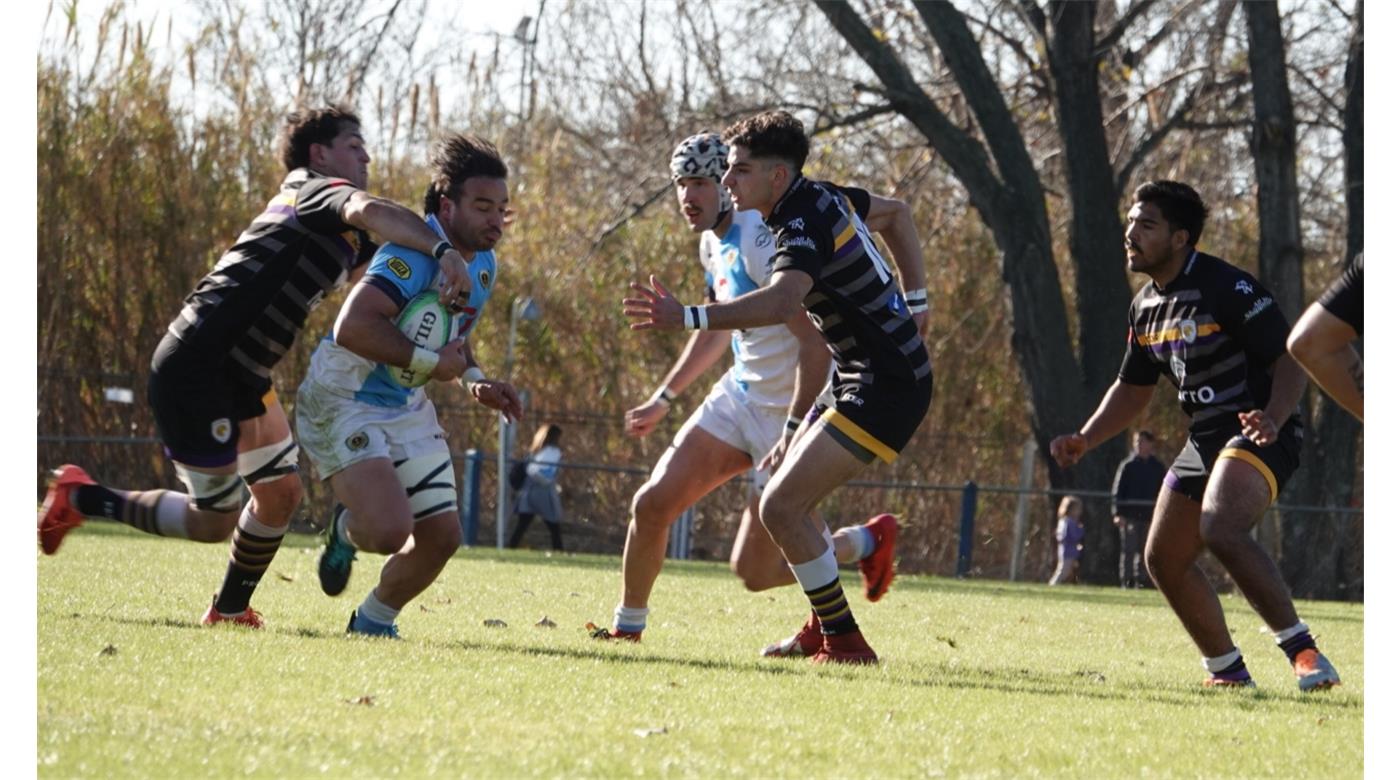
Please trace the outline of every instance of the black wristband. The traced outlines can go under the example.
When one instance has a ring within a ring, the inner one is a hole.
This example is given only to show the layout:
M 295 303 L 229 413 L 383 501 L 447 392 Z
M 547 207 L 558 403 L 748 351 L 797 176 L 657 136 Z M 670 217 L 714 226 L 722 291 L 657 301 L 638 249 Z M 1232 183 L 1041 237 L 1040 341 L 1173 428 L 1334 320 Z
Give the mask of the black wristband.
M 452 244 L 447 240 L 443 240 L 434 246 L 432 253 L 435 260 L 440 260 L 445 253 L 453 248 Z

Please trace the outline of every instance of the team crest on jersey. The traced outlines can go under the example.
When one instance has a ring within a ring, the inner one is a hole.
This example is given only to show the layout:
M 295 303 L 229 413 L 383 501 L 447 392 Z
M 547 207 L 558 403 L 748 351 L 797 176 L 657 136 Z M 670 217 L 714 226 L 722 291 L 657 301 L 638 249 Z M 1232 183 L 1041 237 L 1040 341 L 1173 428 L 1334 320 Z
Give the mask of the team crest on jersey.
M 1248 281 L 1242 279 L 1237 282 L 1234 288 L 1236 291 L 1245 295 L 1249 295 L 1253 294 L 1253 288 Z
M 772 243 L 772 235 L 766 230 L 760 230 L 755 237 L 755 246 L 759 248 L 766 248 Z
M 1194 343 L 1197 338 L 1198 332 L 1196 323 L 1191 319 L 1183 319 L 1180 324 L 1180 331 L 1182 339 L 1188 344 Z
M 490 273 L 486 270 L 480 270 L 478 279 L 480 286 L 483 290 L 489 288 L 490 282 Z
M 352 451 L 357 451 L 365 449 L 369 443 L 368 435 L 362 431 L 353 434 L 346 439 L 345 443 L 348 449 Z
M 229 418 L 221 418 L 212 422 L 211 427 L 211 435 L 219 443 L 226 443 L 230 440 L 232 433 L 232 426 Z
M 409 279 L 412 273 L 411 267 L 403 260 L 397 257 L 391 257 L 387 262 L 388 269 L 397 277 L 405 280 Z

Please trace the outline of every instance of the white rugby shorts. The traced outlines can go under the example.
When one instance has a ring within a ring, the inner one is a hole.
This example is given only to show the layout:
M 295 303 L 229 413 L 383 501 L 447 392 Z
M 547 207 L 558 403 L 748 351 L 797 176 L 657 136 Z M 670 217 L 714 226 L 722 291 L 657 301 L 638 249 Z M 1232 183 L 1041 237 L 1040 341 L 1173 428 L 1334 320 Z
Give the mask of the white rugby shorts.
M 308 454 L 322 481 L 356 463 L 373 458 L 387 458 L 394 462 L 429 455 L 440 455 L 450 460 L 450 451 L 432 403 L 423 393 L 419 404 L 396 408 L 381 407 L 360 402 L 331 392 L 318 383 L 307 378 L 297 392 L 296 421 L 297 437 L 303 450 Z

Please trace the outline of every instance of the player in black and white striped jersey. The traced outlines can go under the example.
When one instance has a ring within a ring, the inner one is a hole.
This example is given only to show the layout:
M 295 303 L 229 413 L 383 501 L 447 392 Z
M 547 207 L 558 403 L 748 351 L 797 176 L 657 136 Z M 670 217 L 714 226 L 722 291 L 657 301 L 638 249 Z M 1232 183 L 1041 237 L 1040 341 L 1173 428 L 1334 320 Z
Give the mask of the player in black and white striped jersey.
M 878 660 L 860 633 L 837 576 L 837 562 L 824 530 L 809 520 L 810 513 L 826 495 L 856 475 L 877 457 L 889 463 L 907 443 L 925 416 L 931 397 L 931 371 L 921 332 L 927 313 L 922 251 L 909 209 L 904 202 L 805 178 L 801 173 L 810 146 L 801 122 L 785 111 L 757 114 L 730 127 L 723 136 L 730 145 L 729 168 L 723 180 L 738 208 L 759 210 L 774 234 L 776 249 L 770 285 L 730 301 L 702 306 L 683 306 L 652 276 L 651 286 L 631 285 L 639 297 L 624 300 L 624 314 L 634 318 L 633 329 L 697 330 L 747 328 L 781 322 L 803 307 L 821 332 L 836 362 L 831 383 L 835 399 L 831 407 L 817 406 L 794 435 L 779 442 L 762 464 L 775 469 L 760 501 L 760 519 L 782 551 L 812 605 L 811 619 L 789 642 L 820 642 L 814 662 L 871 663 Z M 870 231 L 879 232 L 892 250 L 904 291 L 875 246 Z
M 38 534 L 44 553 L 55 554 L 65 535 L 88 517 L 107 517 L 148 533 L 216 543 L 234 537 L 225 581 L 202 620 L 205 625 L 227 621 L 260 628 L 261 617 L 248 606 L 251 595 L 275 554 L 303 492 L 297 469 L 298 449 L 271 383 L 271 372 L 296 339 L 309 313 L 327 294 L 362 273 L 375 248 L 368 233 L 435 254 L 448 280 L 441 294 L 448 301 L 471 284 L 463 258 L 407 208 L 366 193 L 369 160 L 357 115 L 335 106 L 295 111 L 288 116 L 281 140 L 283 161 L 288 173 L 275 196 L 188 297 L 154 354 L 147 392 L 158 432 L 187 492 L 115 490 L 96 483 L 79 467 L 68 463 L 57 470 L 40 514 Z M 253 496 L 245 504 L 244 484 Z

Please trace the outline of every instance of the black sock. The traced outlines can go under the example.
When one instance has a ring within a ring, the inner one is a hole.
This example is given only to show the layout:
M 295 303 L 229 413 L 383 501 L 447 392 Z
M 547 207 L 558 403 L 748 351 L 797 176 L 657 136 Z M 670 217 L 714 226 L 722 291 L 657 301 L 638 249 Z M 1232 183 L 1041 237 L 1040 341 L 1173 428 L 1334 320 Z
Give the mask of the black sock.
M 553 551 L 562 551 L 562 539 L 560 527 L 558 523 L 546 522 L 545 524 L 550 533 Z
M 270 537 L 255 535 L 239 527 L 234 531 L 226 577 L 216 597 L 214 604 L 215 610 L 224 615 L 235 615 L 243 612 L 248 608 L 251 596 L 280 546 L 283 536 Z
M 72 502 L 75 509 L 86 517 L 101 517 L 121 521 L 128 498 L 124 492 L 115 491 L 100 485 L 79 485 L 72 491 Z
M 162 498 L 171 491 L 161 490 L 139 491 L 117 491 L 98 485 L 83 485 L 73 489 L 72 500 L 75 509 L 86 517 L 102 517 L 114 520 L 153 535 L 162 535 L 158 518 L 158 511 Z
M 820 621 L 822 634 L 833 635 L 843 634 L 856 631 L 858 627 L 845 596 L 838 577 L 824 586 L 805 592 Z
M 1316 644 L 1314 639 L 1309 631 L 1305 631 L 1280 643 L 1280 648 L 1286 655 L 1291 664 L 1296 659 L 1297 655 L 1305 649 L 1311 649 L 1316 650 Z

